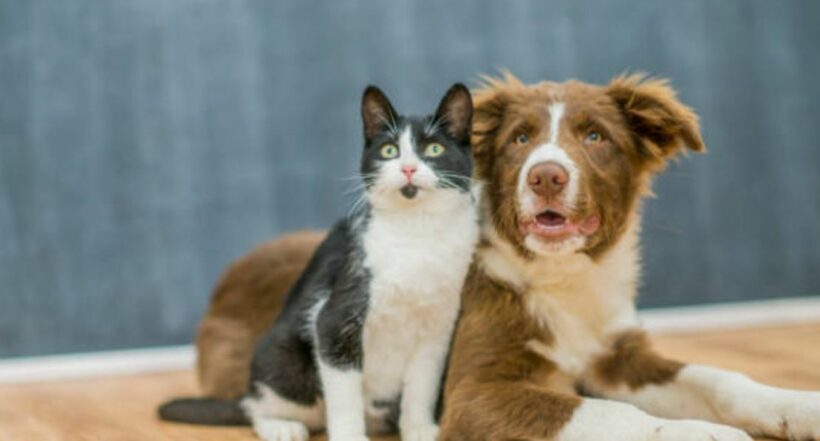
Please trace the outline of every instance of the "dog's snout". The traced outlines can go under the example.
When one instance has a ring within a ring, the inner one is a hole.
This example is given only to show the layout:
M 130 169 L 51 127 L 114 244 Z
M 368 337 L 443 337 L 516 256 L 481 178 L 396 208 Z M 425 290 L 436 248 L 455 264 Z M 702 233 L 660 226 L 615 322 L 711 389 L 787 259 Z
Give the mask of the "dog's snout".
M 528 174 L 528 184 L 532 191 L 538 195 L 545 198 L 551 198 L 557 196 L 562 192 L 569 180 L 569 175 L 565 167 L 558 163 L 553 161 L 545 161 L 533 165 Z

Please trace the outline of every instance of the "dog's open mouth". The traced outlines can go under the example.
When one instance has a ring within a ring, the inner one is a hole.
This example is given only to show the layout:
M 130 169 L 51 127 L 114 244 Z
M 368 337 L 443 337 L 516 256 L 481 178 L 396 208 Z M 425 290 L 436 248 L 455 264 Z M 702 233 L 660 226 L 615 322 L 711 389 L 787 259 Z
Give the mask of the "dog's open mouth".
M 578 222 L 573 221 L 566 215 L 555 209 L 548 209 L 534 216 L 531 221 L 526 221 L 522 223 L 522 232 L 525 234 L 533 234 L 545 239 L 562 239 L 569 236 L 576 235 L 590 235 L 596 232 L 601 224 L 598 216 L 590 216 Z
M 560 228 L 567 224 L 567 218 L 561 214 L 556 211 L 550 210 L 546 210 L 536 216 L 535 220 L 538 225 L 547 228 Z

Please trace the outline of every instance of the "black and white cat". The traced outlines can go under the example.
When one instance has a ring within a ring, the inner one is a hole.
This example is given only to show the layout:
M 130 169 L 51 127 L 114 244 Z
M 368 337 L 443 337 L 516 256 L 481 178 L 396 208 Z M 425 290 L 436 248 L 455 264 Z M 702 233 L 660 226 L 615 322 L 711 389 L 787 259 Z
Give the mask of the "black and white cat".
M 423 118 L 399 116 L 380 89 L 367 87 L 362 102 L 365 142 L 361 163 L 363 198 L 348 217 L 336 223 L 289 294 L 284 309 L 270 332 L 260 341 L 253 359 L 250 390 L 241 400 L 189 399 L 174 400 L 159 409 L 164 419 L 204 424 L 251 424 L 259 436 L 268 441 L 305 441 L 310 431 L 326 428 L 331 441 L 367 440 L 366 434 L 399 429 L 403 441 L 434 441 L 437 434 L 435 411 L 451 339 L 460 304 L 460 294 L 478 236 L 478 221 L 471 190 L 472 157 L 470 139 L 472 104 L 469 90 L 457 83 L 444 95 L 435 114 Z

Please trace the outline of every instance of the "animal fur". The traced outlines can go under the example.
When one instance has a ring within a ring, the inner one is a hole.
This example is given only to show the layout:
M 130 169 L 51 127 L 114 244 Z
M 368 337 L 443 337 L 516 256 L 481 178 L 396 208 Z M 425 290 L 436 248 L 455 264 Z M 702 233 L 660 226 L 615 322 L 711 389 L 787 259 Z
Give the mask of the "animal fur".
M 580 82 L 524 84 L 510 75 L 490 79 L 476 92 L 473 137 L 477 178 L 484 182 L 481 201 L 484 211 L 482 240 L 462 294 L 462 314 L 455 336 L 446 383 L 440 440 L 544 439 L 561 441 L 634 440 L 749 441 L 749 434 L 789 439 L 820 440 L 820 393 L 792 391 L 759 384 L 741 374 L 670 360 L 655 353 L 636 319 L 635 300 L 640 273 L 640 229 L 641 199 L 651 193 L 651 180 L 673 158 L 686 151 L 704 151 L 696 114 L 680 102 L 667 82 L 638 76 L 622 76 L 601 87 Z M 536 156 L 560 163 L 574 183 L 553 199 L 535 198 L 527 187 L 528 159 Z M 538 222 L 539 210 L 556 210 L 564 220 L 558 234 Z

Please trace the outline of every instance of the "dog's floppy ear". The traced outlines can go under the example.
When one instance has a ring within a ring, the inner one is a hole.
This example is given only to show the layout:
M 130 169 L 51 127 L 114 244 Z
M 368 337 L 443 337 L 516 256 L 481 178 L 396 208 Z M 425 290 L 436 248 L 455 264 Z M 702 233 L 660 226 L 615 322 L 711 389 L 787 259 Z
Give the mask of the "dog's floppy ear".
M 501 128 L 505 111 L 509 103 L 509 99 L 503 88 L 496 84 L 486 82 L 484 87 L 473 91 L 473 112 L 471 141 L 476 175 L 485 179 L 489 177 L 493 162 L 494 145 L 497 141 L 498 134 Z
M 623 114 L 630 129 L 638 141 L 638 154 L 646 161 L 662 166 L 667 160 L 687 149 L 698 152 L 704 152 L 705 148 L 700 132 L 697 115 L 693 111 L 678 100 L 674 89 L 664 79 L 650 79 L 642 75 L 617 76 L 606 87 L 606 92 L 615 102 Z
M 472 121 L 473 109 L 472 99 L 469 91 L 462 83 L 456 83 L 446 92 L 439 105 L 435 113 L 433 120 L 442 122 L 448 133 L 457 141 L 463 145 L 469 145 L 470 141 Z
M 481 87 L 473 91 L 473 133 L 472 140 L 474 154 L 478 156 L 492 151 L 497 136 L 514 93 L 523 91 L 525 87 L 521 81 L 508 71 L 503 70 L 500 77 L 485 75 L 480 77 Z
M 392 125 L 396 124 L 397 118 L 397 114 L 386 95 L 376 86 L 370 85 L 365 90 L 362 98 L 361 111 L 364 129 L 364 135 L 367 142 Z
M 472 143 L 475 154 L 485 154 L 491 151 L 496 136 L 502 124 L 504 112 L 508 103 L 504 91 L 491 87 L 485 87 L 474 92 L 473 130 Z

